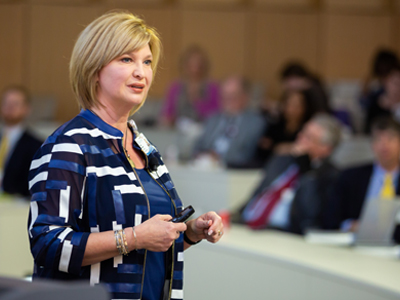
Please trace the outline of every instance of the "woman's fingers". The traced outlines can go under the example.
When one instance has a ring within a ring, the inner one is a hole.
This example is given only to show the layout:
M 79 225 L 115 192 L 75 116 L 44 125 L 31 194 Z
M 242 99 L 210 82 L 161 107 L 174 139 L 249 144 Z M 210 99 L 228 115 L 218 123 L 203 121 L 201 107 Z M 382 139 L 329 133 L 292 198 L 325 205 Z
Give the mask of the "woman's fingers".
M 160 220 L 165 221 L 169 221 L 173 218 L 172 217 L 171 215 L 164 214 L 166 215 L 157 214 L 159 215 L 156 215 L 152 218 L 158 218 Z
M 163 252 L 167 250 L 177 238 L 179 238 L 181 232 L 184 232 L 187 228 L 186 223 L 176 223 L 168 222 L 173 218 L 169 215 L 157 215 L 137 226 L 136 229 L 137 238 L 141 243 L 145 249 L 158 252 Z
M 171 223 L 176 226 L 175 227 L 175 228 L 177 232 L 182 232 L 186 231 L 187 227 L 187 225 L 186 224 L 182 222 L 183 223 Z
M 206 237 L 207 240 L 214 243 L 218 241 L 221 237 L 223 234 L 223 225 L 221 217 L 216 213 L 214 212 L 210 212 L 206 214 L 206 217 L 211 221 L 211 225 L 208 229 Z
M 222 220 L 218 214 L 214 212 L 209 212 L 202 215 L 196 219 L 193 223 L 194 226 L 191 227 L 192 231 L 197 235 L 197 240 L 204 238 L 213 243 L 217 242 L 221 237 L 224 233 Z

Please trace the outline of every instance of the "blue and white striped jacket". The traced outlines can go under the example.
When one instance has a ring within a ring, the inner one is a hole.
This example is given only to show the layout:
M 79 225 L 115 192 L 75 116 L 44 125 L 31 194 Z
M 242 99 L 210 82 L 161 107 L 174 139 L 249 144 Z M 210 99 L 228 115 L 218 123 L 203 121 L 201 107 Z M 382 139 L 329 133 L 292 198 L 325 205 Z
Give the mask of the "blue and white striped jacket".
M 32 195 L 28 225 L 31 249 L 35 262 L 34 277 L 61 279 L 88 279 L 91 285 L 103 283 L 113 295 L 113 299 L 141 299 L 143 281 L 146 268 L 146 250 L 133 251 L 127 256 L 118 256 L 90 266 L 81 267 L 88 236 L 92 232 L 100 232 L 125 228 L 137 225 L 149 218 L 149 202 L 137 176 L 123 153 L 122 142 L 123 133 L 105 122 L 88 110 L 82 110 L 80 114 L 56 130 L 44 143 L 35 156 L 31 164 L 29 180 L 29 187 Z M 164 299 L 183 299 L 183 238 L 182 233 L 172 246 L 171 280 L 167 281 L 169 288 L 169 295 L 164 295 Z M 157 149 L 152 147 L 153 151 L 146 156 L 146 164 L 156 159 L 159 165 L 155 171 L 149 171 L 150 175 L 167 190 L 175 206 L 175 213 L 182 211 L 182 205 L 166 168 Z

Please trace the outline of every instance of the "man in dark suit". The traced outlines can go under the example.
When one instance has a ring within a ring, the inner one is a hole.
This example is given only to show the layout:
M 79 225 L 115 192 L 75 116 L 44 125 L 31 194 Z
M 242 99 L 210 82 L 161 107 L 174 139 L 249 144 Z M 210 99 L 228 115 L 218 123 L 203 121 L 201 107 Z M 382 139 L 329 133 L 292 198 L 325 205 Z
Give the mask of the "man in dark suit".
M 307 123 L 297 137 L 291 156 L 274 156 L 270 159 L 265 168 L 265 176 L 255 192 L 241 210 L 241 221 L 256 229 L 271 228 L 302 234 L 309 228 L 324 228 L 324 222 L 323 217 L 326 204 L 328 200 L 338 173 L 336 168 L 332 165 L 329 158 L 341 139 L 340 126 L 334 118 L 328 115 L 322 114 L 314 117 Z
M 3 91 L 1 101 L 1 114 L 3 125 L 1 133 L 0 148 L 1 189 L 8 194 L 18 195 L 26 197 L 29 196 L 28 183 L 28 173 L 31 162 L 34 155 L 43 142 L 32 135 L 25 127 L 24 122 L 30 111 L 29 95 L 26 89 L 20 86 L 10 86 Z
M 343 171 L 338 180 L 336 185 L 334 197 L 331 199 L 329 213 L 326 217 L 329 221 L 328 229 L 336 229 L 340 228 L 344 231 L 355 231 L 358 227 L 358 221 L 365 201 L 372 201 L 378 198 L 386 198 L 390 199 L 396 195 L 400 195 L 400 125 L 392 119 L 387 117 L 376 120 L 372 126 L 372 149 L 374 153 L 375 159 L 374 163 L 353 168 Z M 400 242 L 400 228 L 397 226 L 394 237 L 397 242 Z

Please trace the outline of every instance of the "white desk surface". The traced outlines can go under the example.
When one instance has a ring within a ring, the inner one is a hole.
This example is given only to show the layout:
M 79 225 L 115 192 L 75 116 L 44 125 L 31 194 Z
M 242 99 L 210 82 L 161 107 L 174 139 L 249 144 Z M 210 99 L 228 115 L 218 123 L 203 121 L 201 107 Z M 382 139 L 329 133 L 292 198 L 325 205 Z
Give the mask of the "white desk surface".
M 27 228 L 29 209 L 29 201 L 9 199 L 0 196 L 0 276 L 8 276 L 21 278 L 31 274 L 33 270 L 33 259 L 30 252 Z
M 266 276 L 265 272 L 275 272 L 278 268 L 292 271 L 302 275 L 297 276 L 295 280 L 301 279 L 308 274 L 314 278 L 320 278 L 326 282 L 339 282 L 338 288 L 349 284 L 366 293 L 370 291 L 384 295 L 392 295 L 381 299 L 400 299 L 400 259 L 392 257 L 377 257 L 362 253 L 353 248 L 316 245 L 305 242 L 302 237 L 273 231 L 253 231 L 244 227 L 235 225 L 225 233 L 221 241 L 217 245 L 203 242 L 188 250 L 186 268 L 190 278 L 194 277 L 192 273 L 200 271 L 202 263 L 204 268 L 208 268 L 207 262 L 211 257 L 212 253 L 219 253 L 219 258 L 230 256 L 234 260 L 239 258 L 243 259 L 244 267 L 248 266 L 245 260 L 253 261 L 252 266 L 260 269 L 260 276 Z M 28 214 L 28 203 L 0 201 L 0 274 L 15 277 L 22 277 L 32 270 L 33 261 L 29 251 L 29 245 L 26 225 Z M 197 274 L 204 281 L 207 276 L 207 270 L 202 270 L 206 273 Z M 212 267 L 218 268 L 218 261 L 211 260 Z M 226 268 L 222 267 L 217 272 L 224 274 Z
M 395 292 L 400 295 L 400 258 L 387 258 L 377 257 L 360 253 L 354 249 L 349 247 L 339 247 L 310 244 L 304 241 L 303 237 L 274 231 L 253 231 L 245 227 L 239 226 L 233 226 L 224 236 L 220 243 L 212 246 L 225 247 L 239 251 L 250 252 L 259 256 L 260 260 L 263 257 L 274 258 L 274 260 L 304 268 L 315 270 L 344 278 L 346 278 Z

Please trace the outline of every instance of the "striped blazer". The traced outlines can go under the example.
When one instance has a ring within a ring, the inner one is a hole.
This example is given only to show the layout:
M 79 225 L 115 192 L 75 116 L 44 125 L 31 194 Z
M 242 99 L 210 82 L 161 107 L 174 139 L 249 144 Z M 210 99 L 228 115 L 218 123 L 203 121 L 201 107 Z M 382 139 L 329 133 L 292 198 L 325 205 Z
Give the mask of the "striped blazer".
M 150 212 L 149 201 L 136 173 L 123 153 L 122 141 L 123 133 L 105 122 L 88 110 L 82 110 L 80 114 L 56 130 L 44 143 L 36 154 L 31 164 L 29 178 L 29 188 L 32 196 L 28 224 L 31 251 L 34 258 L 34 271 L 33 278 L 50 278 L 64 280 L 87 279 L 91 285 L 104 284 L 114 299 L 141 299 L 144 275 L 146 270 L 146 250 L 133 251 L 127 256 L 119 256 L 85 267 L 81 266 L 89 233 L 121 229 L 137 225 L 149 218 Z M 136 139 L 133 146 L 145 153 L 147 171 L 169 194 L 175 207 L 175 214 L 182 210 L 182 203 L 178 196 L 173 183 L 158 151 L 153 145 L 140 142 Z M 169 250 L 170 269 L 166 271 L 167 275 L 163 299 L 183 299 L 183 237 L 182 233 Z M 157 168 L 149 168 L 149 162 L 156 162 Z M 131 122 L 137 139 L 138 134 L 135 123 Z

